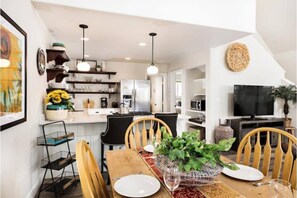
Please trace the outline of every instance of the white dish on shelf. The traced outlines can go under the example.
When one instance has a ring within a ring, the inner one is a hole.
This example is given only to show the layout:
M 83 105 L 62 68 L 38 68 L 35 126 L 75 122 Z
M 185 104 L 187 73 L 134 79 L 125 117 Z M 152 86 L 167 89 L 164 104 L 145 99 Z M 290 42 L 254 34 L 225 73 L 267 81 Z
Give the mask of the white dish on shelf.
M 239 168 L 239 170 L 231 170 L 228 168 L 224 167 L 223 171 L 222 172 L 226 175 L 230 177 L 242 180 L 249 181 L 257 181 L 263 179 L 264 176 L 262 172 L 252 167 L 246 166 L 247 165 L 236 164 Z
M 147 175 L 139 174 L 136 174 L 132 175 L 124 176 L 115 182 L 114 187 L 115 191 L 121 195 L 127 197 L 147 197 L 152 195 L 156 193 L 160 188 L 160 182 L 154 177 Z
M 154 146 L 150 144 L 145 146 L 144 145 L 144 150 L 147 152 L 153 153 L 154 151 Z

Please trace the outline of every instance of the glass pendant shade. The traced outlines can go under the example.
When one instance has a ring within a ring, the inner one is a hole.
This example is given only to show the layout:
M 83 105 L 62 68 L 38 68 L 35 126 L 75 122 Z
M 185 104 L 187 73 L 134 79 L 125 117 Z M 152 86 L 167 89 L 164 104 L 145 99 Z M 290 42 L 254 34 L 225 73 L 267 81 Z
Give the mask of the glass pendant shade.
M 154 53 L 154 36 L 158 35 L 155 33 L 151 33 L 149 34 L 152 38 L 152 61 L 151 65 L 147 68 L 147 74 L 150 75 L 155 75 L 157 74 L 159 69 L 154 65 L 154 61 L 153 57 Z
M 77 64 L 77 70 L 80 71 L 89 71 L 90 69 L 90 65 L 86 62 L 84 58 L 85 56 L 85 40 L 87 39 L 82 39 L 83 43 L 83 56 L 82 61 Z M 85 38 L 85 29 L 89 27 L 88 26 L 84 24 L 80 24 L 79 27 L 83 29 L 83 37 L 81 38 Z
M 77 64 L 77 70 L 80 71 L 89 71 L 90 69 L 90 65 L 86 62 L 84 61 Z
M 154 75 L 158 73 L 158 67 L 157 67 L 154 65 L 150 65 L 147 69 L 147 74 L 150 75 Z

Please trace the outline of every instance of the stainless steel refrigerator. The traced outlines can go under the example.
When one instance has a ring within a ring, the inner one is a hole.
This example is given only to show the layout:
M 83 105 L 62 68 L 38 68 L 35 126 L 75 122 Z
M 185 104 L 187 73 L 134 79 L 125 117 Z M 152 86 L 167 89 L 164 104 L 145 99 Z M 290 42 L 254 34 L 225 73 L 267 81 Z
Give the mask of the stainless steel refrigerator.
M 151 111 L 150 106 L 150 81 L 148 80 L 122 80 L 121 83 L 121 103 L 125 103 L 124 104 L 125 107 L 129 107 L 131 112 L 149 112 Z

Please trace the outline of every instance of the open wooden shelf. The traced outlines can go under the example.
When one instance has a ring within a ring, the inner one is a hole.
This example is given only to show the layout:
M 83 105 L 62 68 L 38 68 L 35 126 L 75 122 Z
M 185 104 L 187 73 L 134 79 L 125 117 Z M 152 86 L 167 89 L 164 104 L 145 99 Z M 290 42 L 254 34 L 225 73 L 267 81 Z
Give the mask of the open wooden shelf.
M 108 85 L 113 84 L 119 84 L 119 82 L 102 82 L 88 81 L 66 81 L 67 83 L 72 84 L 110 84 Z

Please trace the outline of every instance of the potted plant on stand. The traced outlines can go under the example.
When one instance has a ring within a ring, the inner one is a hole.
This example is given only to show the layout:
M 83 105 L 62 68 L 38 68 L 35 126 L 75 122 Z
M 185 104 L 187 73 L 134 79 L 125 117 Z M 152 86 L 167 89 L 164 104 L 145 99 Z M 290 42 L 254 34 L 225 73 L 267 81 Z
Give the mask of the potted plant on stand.
M 288 118 L 289 110 L 290 109 L 288 101 L 292 101 L 293 104 L 296 103 L 297 91 L 297 89 L 295 85 L 281 85 L 272 89 L 272 96 L 275 100 L 275 98 L 279 98 L 284 100 L 283 112 L 285 115 L 284 123 L 285 127 L 290 127 L 291 122 L 291 118 Z
M 74 109 L 71 99 L 69 95 L 66 91 L 60 90 L 54 90 L 47 94 L 46 98 L 45 99 L 46 111 L 45 109 L 46 118 L 49 120 L 55 120 L 53 121 L 59 120 L 63 120 L 67 118 L 68 114 L 68 110 L 73 111 Z

